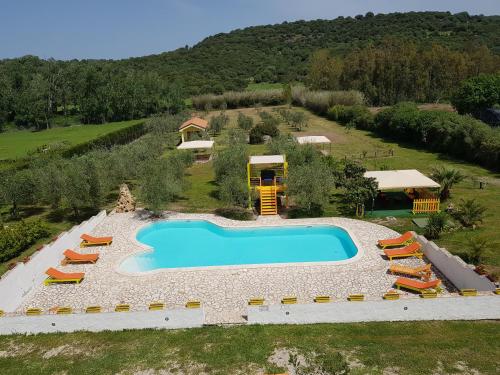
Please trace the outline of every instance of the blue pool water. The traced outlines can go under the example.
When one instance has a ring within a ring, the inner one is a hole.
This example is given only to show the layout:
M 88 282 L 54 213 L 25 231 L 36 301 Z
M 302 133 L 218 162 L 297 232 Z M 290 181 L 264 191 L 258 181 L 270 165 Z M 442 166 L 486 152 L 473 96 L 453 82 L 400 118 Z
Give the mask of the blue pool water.
M 205 221 L 167 221 L 155 223 L 139 231 L 137 240 L 152 247 L 154 251 L 135 254 L 125 259 L 120 266 L 121 270 L 127 272 L 142 272 L 167 268 L 195 267 L 258 264 L 339 261 L 354 257 L 358 250 L 347 232 L 340 228 L 331 226 L 318 226 L 274 227 L 227 229 Z

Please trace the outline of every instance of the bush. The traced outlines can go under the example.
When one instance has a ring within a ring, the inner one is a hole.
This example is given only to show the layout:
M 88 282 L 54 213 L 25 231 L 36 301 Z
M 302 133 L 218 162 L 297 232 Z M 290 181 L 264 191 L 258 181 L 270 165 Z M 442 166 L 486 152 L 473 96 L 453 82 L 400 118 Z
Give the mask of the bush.
M 238 207 L 227 207 L 225 208 L 219 208 L 214 211 L 216 215 L 235 220 L 240 220 L 244 221 L 253 220 L 254 217 L 252 212 L 246 209 L 245 209 Z
M 464 114 L 471 114 L 478 118 L 482 111 L 495 105 L 500 103 L 500 74 L 483 74 L 478 76 L 470 78 L 462 82 L 459 88 L 452 97 L 452 103 L 459 113 Z
M 429 239 L 435 239 L 439 238 L 441 233 L 444 229 L 447 221 L 447 214 L 444 212 L 437 212 L 429 215 L 428 221 L 426 226 L 424 230 L 425 230 L 425 236 Z
M 46 226 L 39 221 L 29 222 L 20 221 L 21 222 L 0 228 L 0 262 L 5 262 L 15 257 L 28 248 L 38 240 L 48 236 L 49 232 Z
M 483 221 L 484 214 L 487 208 L 483 206 L 474 199 L 465 200 L 461 199 L 454 214 L 457 219 L 466 227 L 474 227 L 479 223 Z

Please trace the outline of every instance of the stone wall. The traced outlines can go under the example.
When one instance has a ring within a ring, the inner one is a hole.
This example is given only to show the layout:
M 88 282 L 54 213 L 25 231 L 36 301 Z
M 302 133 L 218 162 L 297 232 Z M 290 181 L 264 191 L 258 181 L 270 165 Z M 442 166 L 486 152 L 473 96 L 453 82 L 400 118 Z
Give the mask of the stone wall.
M 484 275 L 480 275 L 474 271 L 475 267 L 464 262 L 460 257 L 450 254 L 446 249 L 440 248 L 433 242 L 420 235 L 416 235 L 416 239 L 422 246 L 423 251 L 427 259 L 436 267 L 440 270 L 449 281 L 453 283 L 456 288 L 461 289 L 476 289 L 479 291 L 492 291 L 495 289 L 495 285 Z
M 6 312 L 13 312 L 20 306 L 24 298 L 33 290 L 35 286 L 41 284 L 46 277 L 45 272 L 49 267 L 57 267 L 64 257 L 63 253 L 65 249 L 78 247 L 81 234 L 91 232 L 106 216 L 106 211 L 101 211 L 100 213 L 59 236 L 57 240 L 50 244 L 45 246 L 39 251 L 34 254 L 29 262 L 25 263 L 20 263 L 13 269 L 4 274 L 0 281 L 0 309 Z
M 193 328 L 202 326 L 205 320 L 204 313 L 204 309 L 180 309 L 153 311 L 123 312 L 115 312 L 105 313 L 57 315 L 23 316 L 5 317 L 0 319 L 0 334 L 34 334 L 41 333 L 87 331 L 96 332 L 107 330 L 116 331 L 127 329 L 144 329 L 148 328 L 165 329 Z
M 301 324 L 392 321 L 443 320 L 467 320 L 500 319 L 500 296 L 491 295 L 489 296 L 465 297 L 440 297 L 433 299 L 424 299 L 418 298 L 389 301 L 384 300 L 359 302 L 337 302 L 318 304 L 276 305 L 264 306 L 248 306 L 248 324 Z

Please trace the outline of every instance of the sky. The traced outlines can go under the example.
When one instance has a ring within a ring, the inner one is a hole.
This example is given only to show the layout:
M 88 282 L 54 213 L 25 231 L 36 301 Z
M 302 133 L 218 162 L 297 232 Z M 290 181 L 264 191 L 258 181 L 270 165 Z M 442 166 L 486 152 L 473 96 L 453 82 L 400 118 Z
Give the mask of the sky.
M 449 11 L 453 13 L 466 11 L 470 14 L 500 15 L 500 0 L 283 0 L 0 0 L 0 58 L 9 58 L 35 54 L 43 58 L 68 59 L 98 58 L 115 59 L 161 53 L 187 45 L 192 46 L 206 37 L 214 34 L 255 25 L 280 23 L 286 21 L 320 19 L 333 19 L 339 16 L 353 16 L 371 11 L 377 13 L 416 11 Z

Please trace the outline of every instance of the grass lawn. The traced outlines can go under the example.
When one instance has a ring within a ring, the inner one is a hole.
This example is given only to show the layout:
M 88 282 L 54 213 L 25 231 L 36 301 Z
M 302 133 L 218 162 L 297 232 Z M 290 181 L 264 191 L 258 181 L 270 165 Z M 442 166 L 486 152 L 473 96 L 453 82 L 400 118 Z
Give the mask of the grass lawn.
M 414 322 L 410 323 L 386 323 L 295 325 L 220 327 L 207 327 L 200 329 L 165 331 L 144 330 L 139 331 L 59 334 L 48 334 L 32 336 L 0 336 L 0 366 L 3 374 L 35 373 L 40 374 L 68 373 L 75 374 L 127 374 L 139 372 L 150 373 L 170 369 L 168 373 L 195 374 L 253 374 L 263 370 L 273 373 L 284 372 L 282 367 L 270 363 L 269 358 L 276 349 L 295 349 L 306 357 L 312 353 L 330 355 L 339 351 L 351 366 L 351 374 L 382 374 L 384 370 L 392 369 L 391 374 L 425 374 L 438 373 L 469 374 L 476 370 L 483 374 L 496 374 L 500 365 L 498 354 L 500 347 L 500 322 Z
M 34 151 L 40 146 L 52 143 L 61 142 L 66 142 L 70 145 L 74 145 L 86 142 L 122 128 L 130 126 L 138 123 L 143 120 L 132 120 L 130 121 L 116 122 L 99 125 L 80 125 L 56 128 L 36 132 L 28 130 L 14 130 L 0 133 L 0 160 L 20 158 L 26 156 L 29 152 Z

